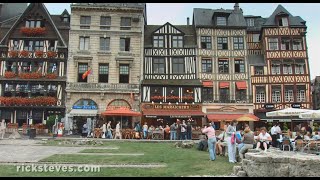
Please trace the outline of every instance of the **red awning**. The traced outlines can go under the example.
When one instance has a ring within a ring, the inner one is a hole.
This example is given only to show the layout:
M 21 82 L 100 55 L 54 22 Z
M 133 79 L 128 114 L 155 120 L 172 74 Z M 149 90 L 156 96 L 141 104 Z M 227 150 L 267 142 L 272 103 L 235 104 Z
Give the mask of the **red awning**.
M 215 122 L 219 122 L 223 120 L 226 121 L 231 121 L 235 119 L 235 120 L 240 121 L 258 121 L 259 119 L 259 118 L 252 114 L 208 114 L 207 117 L 209 121 Z
M 222 88 L 229 88 L 230 83 L 228 82 L 219 82 L 219 87 Z
M 151 109 L 153 110 L 145 110 L 143 111 L 143 115 L 154 116 L 203 116 L 205 115 L 202 111 L 198 110 L 183 111 L 175 110 L 157 110 Z
M 141 113 L 140 112 L 136 112 L 131 110 L 127 108 L 119 108 L 117 109 L 108 110 L 108 108 L 106 111 L 101 113 L 101 115 L 108 116 L 141 116 Z
M 237 89 L 242 90 L 243 89 L 247 89 L 247 86 L 246 81 L 240 81 L 236 82 Z
M 211 81 L 203 81 L 203 87 L 213 87 L 213 82 Z

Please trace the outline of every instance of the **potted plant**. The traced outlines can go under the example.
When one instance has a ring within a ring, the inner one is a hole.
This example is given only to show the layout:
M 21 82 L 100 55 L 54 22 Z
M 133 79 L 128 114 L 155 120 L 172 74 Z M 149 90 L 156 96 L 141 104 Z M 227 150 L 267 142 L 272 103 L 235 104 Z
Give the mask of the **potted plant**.
M 37 27 L 33 28 L 27 27 L 22 27 L 20 30 L 20 31 L 23 35 L 30 36 L 40 36 L 45 34 L 46 33 L 46 29 L 43 27 Z
M 4 77 L 7 78 L 13 78 L 17 75 L 15 73 L 10 71 L 6 71 Z
M 13 50 L 11 51 L 9 51 L 9 56 L 13 58 L 17 57 L 19 53 L 17 52 L 19 51 Z
M 46 78 L 49 79 L 56 79 L 57 77 L 58 76 L 54 73 L 48 73 L 47 75 L 46 73 Z
M 43 51 L 38 50 L 36 51 L 35 52 L 35 56 L 38 58 L 42 58 L 44 53 Z
M 47 54 L 48 59 L 49 58 L 53 58 L 57 56 L 57 53 L 53 51 L 48 51 Z
M 29 51 L 23 50 L 21 51 L 20 52 L 20 56 L 24 57 L 28 57 L 29 53 Z

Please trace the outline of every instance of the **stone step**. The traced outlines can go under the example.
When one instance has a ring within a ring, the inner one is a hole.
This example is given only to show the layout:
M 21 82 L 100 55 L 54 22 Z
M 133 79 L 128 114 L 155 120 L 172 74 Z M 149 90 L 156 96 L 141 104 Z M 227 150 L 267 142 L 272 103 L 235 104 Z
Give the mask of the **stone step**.
M 234 166 L 233 169 L 233 173 L 236 174 L 243 169 L 242 168 L 241 166 Z
M 239 177 L 246 177 L 247 175 L 245 171 L 238 171 L 236 175 Z

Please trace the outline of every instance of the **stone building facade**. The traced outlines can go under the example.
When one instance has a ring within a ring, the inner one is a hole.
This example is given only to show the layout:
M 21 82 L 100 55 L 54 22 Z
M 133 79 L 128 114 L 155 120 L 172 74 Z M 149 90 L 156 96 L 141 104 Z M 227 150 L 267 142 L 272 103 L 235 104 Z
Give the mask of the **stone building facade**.
M 100 116 L 107 108 L 123 106 L 135 111 L 139 111 L 140 92 L 141 64 L 143 57 L 143 36 L 144 26 L 146 22 L 145 10 L 146 6 L 145 3 L 75 3 L 71 5 L 71 23 L 69 48 L 68 73 L 68 80 L 66 89 L 67 95 L 67 116 L 70 122 L 85 121 L 88 117 L 99 120 L 105 119 Z M 89 76 L 81 77 L 86 71 Z M 135 120 L 127 119 L 129 124 Z M 115 124 L 116 117 L 111 119 Z M 73 127 L 77 128 L 73 122 Z

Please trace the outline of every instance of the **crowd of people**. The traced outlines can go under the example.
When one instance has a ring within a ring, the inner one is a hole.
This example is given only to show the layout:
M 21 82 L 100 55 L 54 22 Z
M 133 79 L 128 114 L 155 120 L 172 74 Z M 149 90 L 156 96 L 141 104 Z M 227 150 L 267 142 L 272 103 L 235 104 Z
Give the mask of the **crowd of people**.
M 226 124 L 225 127 L 220 129 L 220 134 L 216 137 L 216 132 L 213 124 L 210 123 L 202 129 L 202 133 L 206 134 L 207 139 L 202 139 L 199 144 L 198 147 L 199 150 L 206 150 L 206 145 L 209 152 L 209 157 L 212 162 L 216 159 L 216 155 L 224 156 L 223 148 L 228 148 L 228 159 L 230 163 L 236 163 L 236 152 L 237 154 L 236 147 L 238 150 L 240 159 L 242 160 L 249 148 L 250 149 L 262 150 L 266 153 L 270 146 L 277 147 L 281 148 L 282 144 L 277 140 L 282 140 L 291 137 L 292 132 L 288 131 L 287 134 L 283 134 L 280 127 L 280 123 L 275 123 L 271 129 L 269 134 L 267 129 L 265 127 L 261 127 L 258 134 L 252 131 L 251 130 L 248 124 L 244 125 L 243 129 L 237 129 L 237 121 L 233 120 L 230 124 Z M 295 128 L 296 134 L 293 144 L 297 139 L 310 140 L 320 140 L 320 128 L 316 135 L 312 136 L 312 129 L 309 125 L 306 127 L 299 128 L 299 125 Z

